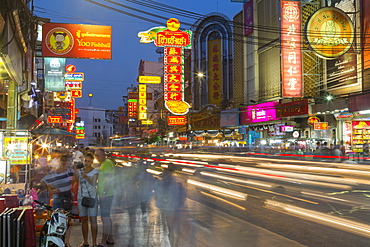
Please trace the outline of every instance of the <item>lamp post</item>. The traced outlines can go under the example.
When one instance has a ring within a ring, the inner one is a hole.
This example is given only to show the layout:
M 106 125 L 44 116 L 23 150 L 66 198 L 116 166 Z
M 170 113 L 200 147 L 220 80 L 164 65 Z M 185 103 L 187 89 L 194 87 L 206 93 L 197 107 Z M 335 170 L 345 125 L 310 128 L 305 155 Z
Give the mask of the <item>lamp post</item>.
M 88 96 L 90 99 L 89 107 L 90 106 L 92 106 L 92 101 L 93 93 L 89 93 Z

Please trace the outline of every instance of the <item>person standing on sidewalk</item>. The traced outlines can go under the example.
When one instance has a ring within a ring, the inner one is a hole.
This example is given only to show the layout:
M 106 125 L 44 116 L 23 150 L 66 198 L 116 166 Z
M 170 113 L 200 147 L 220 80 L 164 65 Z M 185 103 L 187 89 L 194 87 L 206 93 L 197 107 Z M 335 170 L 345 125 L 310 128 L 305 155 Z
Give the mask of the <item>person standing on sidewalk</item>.
M 115 167 L 112 161 L 106 157 L 106 152 L 102 149 L 97 149 L 95 152 L 95 157 L 100 164 L 99 170 L 97 191 L 98 193 L 100 207 L 101 217 L 103 225 L 102 239 L 100 244 L 104 246 L 114 244 L 114 240 L 112 234 L 112 221 L 110 215 L 111 209 L 114 193 L 114 187 Z
M 97 222 L 98 204 L 97 191 L 96 187 L 98 176 L 98 170 L 92 167 L 94 156 L 92 153 L 87 153 L 84 158 L 84 166 L 82 167 L 76 165 L 75 176 L 79 179 L 78 194 L 78 203 L 79 215 L 82 219 L 82 231 L 84 242 L 78 246 L 81 247 L 89 247 L 88 240 L 88 222 L 90 217 L 92 239 L 94 247 L 98 246 L 96 242 L 98 229 Z M 95 199 L 95 207 L 86 207 L 82 205 L 82 197 L 90 197 Z
M 42 179 L 41 182 L 53 195 L 53 209 L 56 210 L 57 208 L 62 209 L 69 211 L 72 209 L 72 197 L 71 190 L 72 186 L 71 182 L 74 172 L 69 166 L 68 159 L 68 155 L 63 154 L 60 158 L 60 163 L 56 165 L 57 169 L 53 170 Z M 69 241 L 70 233 L 70 227 L 68 227 L 65 237 L 65 246 L 70 247 Z

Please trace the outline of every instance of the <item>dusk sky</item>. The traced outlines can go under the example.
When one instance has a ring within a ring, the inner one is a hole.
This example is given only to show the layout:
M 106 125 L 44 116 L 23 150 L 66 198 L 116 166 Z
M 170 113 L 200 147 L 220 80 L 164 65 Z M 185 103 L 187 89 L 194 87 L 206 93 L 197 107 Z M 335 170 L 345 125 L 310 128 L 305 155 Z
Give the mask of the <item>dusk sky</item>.
M 205 15 L 217 11 L 232 19 L 235 14 L 242 10 L 242 3 L 231 2 L 231 0 L 196 0 L 176 1 L 164 0 L 152 1 L 148 0 L 136 1 L 114 1 L 122 4 L 143 11 L 155 14 L 159 16 L 163 16 L 166 19 L 160 19 L 156 17 L 150 16 L 110 3 L 111 1 L 96 0 L 95 3 L 106 5 L 110 7 L 159 22 L 159 23 L 143 20 L 102 7 L 85 0 L 65 0 L 61 1 L 35 0 L 34 2 L 35 10 L 34 14 L 40 17 L 49 18 L 55 23 L 89 24 L 96 25 L 105 25 L 112 26 L 112 60 L 71 59 L 67 59 L 67 64 L 73 64 L 77 67 L 76 71 L 85 73 L 85 80 L 83 83 L 83 98 L 77 99 L 76 102 L 77 107 L 84 107 L 89 105 L 89 99 L 88 94 L 93 93 L 92 103 L 93 107 L 103 108 L 112 110 L 116 110 L 119 106 L 123 105 L 122 96 L 126 94 L 126 88 L 132 84 L 136 85 L 137 73 L 140 59 L 151 61 L 156 61 L 159 55 L 155 52 L 156 48 L 153 43 L 147 44 L 140 44 L 137 36 L 138 32 L 147 30 L 156 26 L 165 26 L 166 20 L 170 18 L 176 18 L 182 23 L 188 23 L 192 24 L 198 19 L 198 16 Z M 178 13 L 170 13 L 142 6 L 131 2 L 137 2 L 149 4 L 158 3 L 171 6 L 180 9 Z M 182 24 L 180 28 L 189 28 L 189 26 Z M 193 12 L 193 17 L 189 18 L 191 14 L 184 11 Z

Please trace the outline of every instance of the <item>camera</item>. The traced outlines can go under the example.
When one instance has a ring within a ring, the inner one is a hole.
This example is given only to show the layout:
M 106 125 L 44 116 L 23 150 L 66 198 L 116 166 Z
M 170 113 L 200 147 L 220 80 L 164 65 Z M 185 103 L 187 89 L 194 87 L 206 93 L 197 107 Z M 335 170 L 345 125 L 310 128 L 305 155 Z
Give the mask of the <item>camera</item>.
M 78 169 L 82 169 L 84 166 L 85 165 L 81 162 L 80 162 L 76 164 L 76 168 Z

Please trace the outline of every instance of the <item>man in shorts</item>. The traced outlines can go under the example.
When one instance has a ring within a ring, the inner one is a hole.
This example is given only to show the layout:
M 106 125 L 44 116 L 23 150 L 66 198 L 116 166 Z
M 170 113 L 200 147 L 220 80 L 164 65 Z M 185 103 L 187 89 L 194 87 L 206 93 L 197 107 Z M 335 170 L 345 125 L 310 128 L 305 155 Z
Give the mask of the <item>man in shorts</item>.
M 95 157 L 100 164 L 99 170 L 97 191 L 98 193 L 100 208 L 101 217 L 103 225 L 103 230 L 101 242 L 101 245 L 105 246 L 107 245 L 114 244 L 114 240 L 112 234 L 112 221 L 110 215 L 111 209 L 114 193 L 114 182 L 115 168 L 114 164 L 111 160 L 106 157 L 106 152 L 102 149 L 97 149 L 95 152 Z

